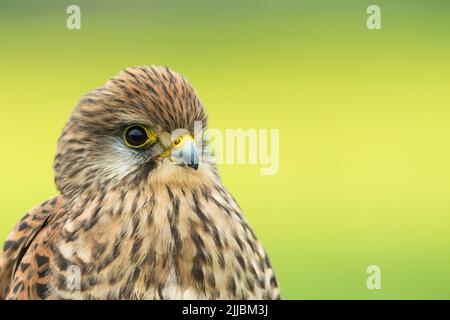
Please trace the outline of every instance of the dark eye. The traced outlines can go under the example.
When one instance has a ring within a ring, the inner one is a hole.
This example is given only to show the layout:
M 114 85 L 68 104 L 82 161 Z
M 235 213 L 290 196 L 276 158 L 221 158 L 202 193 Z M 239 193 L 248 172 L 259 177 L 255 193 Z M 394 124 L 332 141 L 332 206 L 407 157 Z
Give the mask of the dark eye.
M 128 147 L 135 148 L 141 148 L 146 146 L 154 141 L 154 135 L 149 129 L 136 125 L 128 127 L 124 130 L 124 139 L 125 143 Z

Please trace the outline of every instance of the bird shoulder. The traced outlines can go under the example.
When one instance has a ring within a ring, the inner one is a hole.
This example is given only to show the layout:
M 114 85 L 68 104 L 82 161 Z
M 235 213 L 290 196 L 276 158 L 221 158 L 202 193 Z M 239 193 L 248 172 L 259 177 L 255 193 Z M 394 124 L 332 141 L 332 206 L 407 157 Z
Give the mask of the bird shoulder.
M 34 250 L 33 245 L 37 236 L 46 228 L 50 219 L 58 210 L 61 206 L 61 201 L 60 197 L 55 197 L 45 202 L 31 210 L 16 224 L 8 236 L 3 247 L 3 252 L 0 256 L 0 299 L 4 299 L 10 297 L 16 290 L 16 294 L 20 291 L 24 291 L 23 285 L 22 281 L 15 285 L 15 279 L 18 273 L 24 273 L 29 266 L 28 264 L 22 263 L 25 255 Z M 37 263 L 42 263 L 44 259 Z

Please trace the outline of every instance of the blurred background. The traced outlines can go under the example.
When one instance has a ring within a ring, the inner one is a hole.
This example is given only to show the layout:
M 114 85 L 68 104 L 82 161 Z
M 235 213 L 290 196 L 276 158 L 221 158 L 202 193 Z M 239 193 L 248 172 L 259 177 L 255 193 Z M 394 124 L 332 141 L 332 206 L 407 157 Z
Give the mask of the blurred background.
M 55 194 L 52 166 L 57 138 L 79 96 L 102 84 L 124 67 L 139 65 L 166 65 L 186 76 L 195 86 L 209 113 L 210 128 L 280 128 L 280 171 L 274 176 L 260 176 L 260 165 L 221 165 L 220 170 L 225 184 L 239 201 L 252 226 L 270 254 L 285 299 L 450 299 L 450 3 L 446 1 L 364 1 L 208 0 L 112 1 L 48 1 L 0 0 L 0 139 L 2 148 L 0 160 L 0 237 L 2 241 L 18 219 L 30 209 Z M 366 7 L 375 3 L 381 7 L 382 30 L 368 31 Z M 366 270 L 369 265 L 381 266 L 381 290 L 367 290 Z M 68 30 L 66 8 L 73 3 L 81 7 L 81 30 Z

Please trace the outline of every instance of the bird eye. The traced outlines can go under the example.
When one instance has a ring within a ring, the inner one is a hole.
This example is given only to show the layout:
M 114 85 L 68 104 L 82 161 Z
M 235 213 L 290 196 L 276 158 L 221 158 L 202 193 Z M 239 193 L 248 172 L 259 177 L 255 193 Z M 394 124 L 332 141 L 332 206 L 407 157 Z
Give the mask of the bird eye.
M 183 138 L 181 137 L 179 137 L 174 141 L 174 145 L 177 146 L 178 145 L 182 142 Z
M 156 138 L 155 134 L 147 128 L 138 125 L 134 125 L 126 128 L 123 135 L 124 141 L 127 146 L 131 148 L 142 148 L 154 142 Z

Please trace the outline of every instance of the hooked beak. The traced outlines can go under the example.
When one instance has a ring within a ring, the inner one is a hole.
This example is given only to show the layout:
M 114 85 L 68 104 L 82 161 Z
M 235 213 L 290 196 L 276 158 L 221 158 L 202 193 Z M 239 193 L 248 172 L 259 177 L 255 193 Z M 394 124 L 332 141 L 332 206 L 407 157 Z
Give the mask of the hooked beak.
M 173 145 L 170 153 L 170 157 L 176 162 L 180 164 L 184 164 L 196 170 L 197 170 L 199 166 L 199 162 L 197 148 L 194 140 L 191 135 L 183 135 L 176 139 Z

